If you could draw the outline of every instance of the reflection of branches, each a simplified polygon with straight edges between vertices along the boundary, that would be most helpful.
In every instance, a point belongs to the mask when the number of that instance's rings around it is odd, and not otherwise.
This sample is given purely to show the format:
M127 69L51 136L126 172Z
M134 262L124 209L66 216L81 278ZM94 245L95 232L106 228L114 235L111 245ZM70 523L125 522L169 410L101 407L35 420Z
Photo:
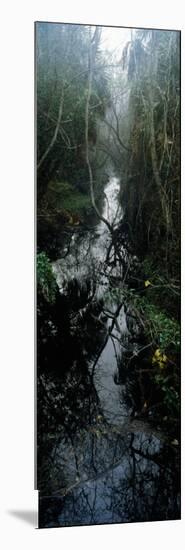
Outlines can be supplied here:
M94 476L89 476L89 474L85 480L80 479L75 482L64 489L63 487L54 492L52 496L65 496L70 493L73 489L77 489L82 488L88 483L92 482L96 482L100 480L112 472L112 470L121 464L123 460L123 456L121 456L113 462L111 460L111 464L108 468L104 468L100 473L98 473Z
M174 519L179 516L178 506L175 501L179 488L178 472L174 472L173 466L176 460L176 454L170 454L167 446L163 446L153 438L151 431L143 437L143 429L144 423L134 421L127 424L128 434L115 427L107 426L106 435L102 436L101 441L96 435L96 426L91 427L92 435L89 431L90 442L85 439L86 451L81 467L83 467L82 476L80 478L79 460L77 460L76 472L79 476L74 481L52 493L52 499L61 504L59 512L60 516L60 525L67 525L89 523L96 523L98 517L98 522L151 520L157 518L158 513L161 519ZM51 499L44 494L43 503L48 501L48 513ZM78 457L78 442L74 439L75 452ZM96 453L96 472L94 468L94 459ZM88 471L86 471L86 455L88 462ZM59 465L62 458L58 455ZM79 439L80 450L82 444ZM54 522L59 520L54 517ZM86 473L84 479L84 467Z
M114 459L116 454L115 448L113 454L113 461L111 460L110 467L106 468L95 477L88 475L86 480L80 480L74 484L72 484L60 493L55 493L56 502L61 500L62 510L60 513L60 525L66 524L66 525L90 523L102 522L150 520L155 519L160 515L160 519L172 519L171 512L174 520L178 515L178 507L175 501L174 495L178 493L178 482L175 486L175 478L169 468L163 467L162 462L162 453L158 464L155 460L155 453L149 455L147 448L145 453L140 446L137 450L133 446L134 436L131 436L130 444L126 446L124 454L119 458ZM150 439L143 441L143 445L150 447ZM63 497L67 497L66 501ZM43 500L47 498L46 495Z
M146 452L144 452L136 448L132 445L131 448L132 452L136 454L145 459L149 460L153 462L158 466L159 466L163 469L166 469L166 465L164 464L163 464L158 455L160 454L158 453L154 454L156 455L151 455L150 453Z
M93 380L94 372L95 372L95 368L102 353L106 345L114 327L116 322L116 320L120 312L124 302L122 301L117 308L112 321L111 326L110 326L105 339L101 347L94 363L92 367L91 375L91 379Z
M115 343L113 337L113 335L110 335L111 340L113 345L115 356L117 364L118 366L119 358L117 352Z

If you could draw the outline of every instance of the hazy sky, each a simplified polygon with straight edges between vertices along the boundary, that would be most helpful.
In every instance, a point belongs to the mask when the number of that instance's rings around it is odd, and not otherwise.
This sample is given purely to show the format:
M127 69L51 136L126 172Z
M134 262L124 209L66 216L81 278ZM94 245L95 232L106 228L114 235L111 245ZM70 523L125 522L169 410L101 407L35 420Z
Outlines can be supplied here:
M114 55L118 60L121 56L122 52L125 45L131 38L131 29L127 28L106 27L102 27L102 48L105 49L112 51L112 53L114 49Z

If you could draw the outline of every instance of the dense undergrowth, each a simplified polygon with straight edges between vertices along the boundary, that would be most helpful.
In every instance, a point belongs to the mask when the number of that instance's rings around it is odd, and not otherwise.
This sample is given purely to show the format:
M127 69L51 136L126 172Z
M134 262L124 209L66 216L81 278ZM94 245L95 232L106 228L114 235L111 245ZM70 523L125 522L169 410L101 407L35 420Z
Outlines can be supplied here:
M122 138L127 140L129 151L120 157L123 167L120 173L122 181L120 199L124 209L124 231L126 230L132 253L138 256L138 266L135 273L131 273L129 284L129 299L146 340L145 345L150 346L140 352L140 369L147 358L147 368L151 370L151 378L156 390L156 399L159 403L155 409L165 418L171 419L171 425L179 420L180 408L180 34L173 32L151 31L141 31L135 32L135 38L126 45L123 54L123 66L130 84L130 92L128 102L128 110L130 118L129 137L123 134ZM145 410L151 407L148 403Z

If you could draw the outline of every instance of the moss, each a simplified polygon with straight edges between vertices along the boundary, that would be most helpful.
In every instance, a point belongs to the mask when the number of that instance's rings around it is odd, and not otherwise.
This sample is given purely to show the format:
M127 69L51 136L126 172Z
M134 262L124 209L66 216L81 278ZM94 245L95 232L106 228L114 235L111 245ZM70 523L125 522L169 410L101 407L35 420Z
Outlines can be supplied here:
M50 182L47 190L46 197L49 204L56 208L62 208L72 214L76 214L83 215L87 211L91 209L91 204L90 197L86 194L81 192L74 186L66 182Z

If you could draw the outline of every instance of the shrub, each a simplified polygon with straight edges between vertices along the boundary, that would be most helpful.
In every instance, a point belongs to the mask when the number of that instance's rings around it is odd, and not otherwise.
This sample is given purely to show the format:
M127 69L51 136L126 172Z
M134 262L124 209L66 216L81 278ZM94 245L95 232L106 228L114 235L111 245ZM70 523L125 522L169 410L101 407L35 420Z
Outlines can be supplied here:
M39 292L43 295L47 302L51 303L55 303L57 288L57 284L54 276L52 271L52 267L48 257L47 256L45 252L42 252L37 255L37 284L38 292Z

